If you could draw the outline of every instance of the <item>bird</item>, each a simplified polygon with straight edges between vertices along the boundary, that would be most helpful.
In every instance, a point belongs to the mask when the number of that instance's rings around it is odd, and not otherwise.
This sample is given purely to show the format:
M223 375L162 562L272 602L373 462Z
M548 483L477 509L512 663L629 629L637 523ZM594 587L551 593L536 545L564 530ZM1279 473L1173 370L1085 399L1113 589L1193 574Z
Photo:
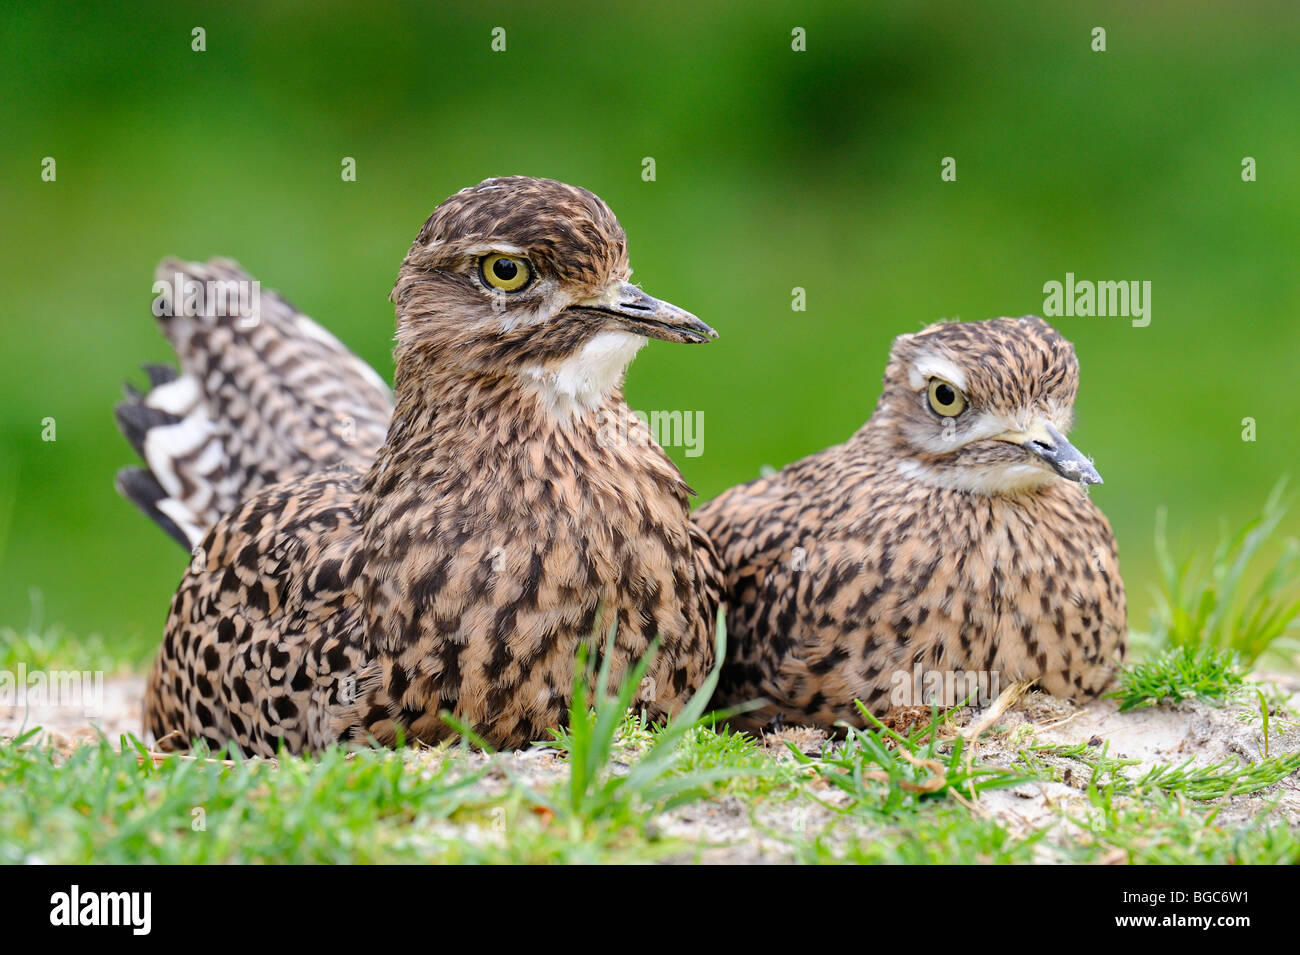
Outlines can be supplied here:
M148 367L150 390L130 390L117 412L120 427L146 464L119 475L119 490L193 553L174 597L146 690L144 730L164 752L203 744L259 756L318 751L334 744L435 744L463 735L495 749L524 747L566 722L578 649L586 644L620 678L654 649L635 701L652 720L672 717L699 687L715 662L714 627L722 580L710 543L688 517L693 490L622 397L625 368L648 339L699 345L718 336L703 320L632 285L625 233L610 208L591 191L548 179L514 176L487 179L444 200L424 223L403 261L391 296L396 314L394 390L338 340L274 292L222 312L211 304L154 309L182 370ZM253 281L232 263L186 264L162 264L155 290L201 283Z
M732 725L753 732L801 724L839 733L903 706L986 702L1001 687L1033 682L1051 694L1078 700L1098 694L1109 684L1127 646L1125 593L1112 528L1086 491L1102 480L1093 463L1068 441L1078 387L1078 363L1073 346L1041 317L941 322L894 340L873 415L849 440L718 495L694 512L723 565L728 646L712 705L733 712Z

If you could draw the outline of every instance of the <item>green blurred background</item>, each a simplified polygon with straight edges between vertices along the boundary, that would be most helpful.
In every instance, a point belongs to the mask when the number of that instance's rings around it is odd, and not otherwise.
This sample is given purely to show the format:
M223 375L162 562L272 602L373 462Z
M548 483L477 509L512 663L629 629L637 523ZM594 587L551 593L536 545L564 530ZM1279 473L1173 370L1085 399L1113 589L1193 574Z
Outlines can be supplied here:
M607 199L629 232L636 277L649 291L695 311L723 333L717 344L692 348L653 343L632 366L627 391L634 408L703 410L704 455L669 449L703 498L849 436L871 412L891 338L941 317L981 318L1042 312L1044 282L1065 278L1152 281L1152 324L1135 329L1123 318L1061 318L1055 323L1077 346L1083 373L1075 442L1094 457L1107 483L1092 492L1118 533L1135 626L1145 625L1153 576L1152 525L1160 504L1190 546L1212 545L1222 521L1244 521L1296 461L1300 211L1300 19L1293 5L1111 4L1065 13L1036 4L810 4L662 2L638 11L606 3L546 3L187 7L173 3L6 9L0 38L6 89L0 109L4 254L0 259L0 625L26 626L37 592L46 618L111 641L156 640L187 555L112 491L113 472L133 459L111 420L121 383L143 362L171 359L150 315L152 268L163 255L234 257L391 376L391 288L398 264L426 215L449 193L491 175L527 173L583 184ZM957 182L940 182L943 156L957 158ZM342 157L357 158L358 182L340 180ZM1242 157L1258 160L1258 182L1241 181ZM1107 52L1090 50L1092 27L1107 28ZM190 51L192 27L206 28L207 52ZM507 52L490 51L494 26L507 28ZM807 289L807 312L791 311L792 287ZM1258 442L1241 441L1243 417L1257 419ZM57 182L40 181L44 156L57 159ZM794 26L807 29L807 52L790 50ZM40 440L44 418L57 420L57 442ZM645 156L657 160L657 181L641 181Z

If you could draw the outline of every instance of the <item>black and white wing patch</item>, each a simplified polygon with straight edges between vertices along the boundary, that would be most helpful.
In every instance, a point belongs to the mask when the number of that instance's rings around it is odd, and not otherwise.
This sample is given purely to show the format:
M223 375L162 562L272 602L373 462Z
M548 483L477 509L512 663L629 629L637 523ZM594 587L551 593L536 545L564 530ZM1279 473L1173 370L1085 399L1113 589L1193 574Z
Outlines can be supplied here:
M158 266L155 301L155 313L180 362L180 373L166 366L145 366L150 388L143 393L129 386L115 412L120 429L146 466L118 473L117 489L179 542L191 550L219 518L262 487L340 464L366 468L386 436L393 396L381 377L333 336L275 292L265 290L232 261L217 259L201 264L168 259Z

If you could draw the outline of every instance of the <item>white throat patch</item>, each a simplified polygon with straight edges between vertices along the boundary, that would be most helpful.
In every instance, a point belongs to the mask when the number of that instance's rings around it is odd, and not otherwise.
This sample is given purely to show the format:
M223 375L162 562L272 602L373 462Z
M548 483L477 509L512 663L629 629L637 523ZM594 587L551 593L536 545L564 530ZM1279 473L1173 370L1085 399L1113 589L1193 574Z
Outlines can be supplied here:
M1046 469L1030 464L1013 464L995 468L973 468L940 470L907 459L897 462L898 471L906 478L928 486L989 496L1012 496L1017 494L1031 492L1061 479Z
M588 341L578 353L550 367L532 366L524 370L524 381L536 390L550 409L558 415L568 417L579 411L595 409L621 382L626 368L646 341L645 337L625 331L613 330L600 332Z

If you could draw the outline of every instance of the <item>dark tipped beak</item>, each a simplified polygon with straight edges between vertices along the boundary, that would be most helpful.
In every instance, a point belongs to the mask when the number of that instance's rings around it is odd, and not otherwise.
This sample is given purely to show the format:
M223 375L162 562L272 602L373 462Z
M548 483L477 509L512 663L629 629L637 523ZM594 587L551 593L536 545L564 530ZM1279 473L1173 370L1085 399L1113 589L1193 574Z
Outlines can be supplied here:
M1044 424L1042 432L1028 435L1022 446L1049 464L1057 474L1069 480L1085 485L1103 483L1102 478L1091 462L1056 429L1049 424Z
M717 332L694 315L676 306L653 297L628 282L613 287L602 299L576 303L575 308L606 314L618 325L637 334L670 342L687 343L702 343L718 338Z

